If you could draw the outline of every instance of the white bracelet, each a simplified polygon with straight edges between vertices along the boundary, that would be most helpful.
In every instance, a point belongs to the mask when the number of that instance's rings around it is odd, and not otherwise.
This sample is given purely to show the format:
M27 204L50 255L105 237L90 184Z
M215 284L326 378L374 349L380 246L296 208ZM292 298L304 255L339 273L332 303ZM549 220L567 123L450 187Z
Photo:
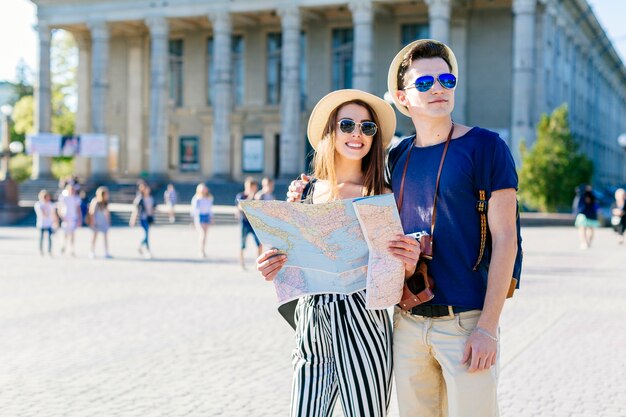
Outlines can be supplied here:
M499 342L499 338L496 337L492 335L492 334L485 330L480 327L476 326L474 330L486 336L495 342Z

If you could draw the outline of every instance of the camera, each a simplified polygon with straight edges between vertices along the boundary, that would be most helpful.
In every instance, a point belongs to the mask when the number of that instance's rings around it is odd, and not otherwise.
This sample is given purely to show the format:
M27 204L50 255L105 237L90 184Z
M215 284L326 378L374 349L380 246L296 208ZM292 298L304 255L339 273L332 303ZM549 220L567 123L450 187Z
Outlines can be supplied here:
M415 238L419 242L421 251L420 258L430 260L432 259L432 239L429 233L424 231L420 231L422 232L417 232L408 234L406 235Z

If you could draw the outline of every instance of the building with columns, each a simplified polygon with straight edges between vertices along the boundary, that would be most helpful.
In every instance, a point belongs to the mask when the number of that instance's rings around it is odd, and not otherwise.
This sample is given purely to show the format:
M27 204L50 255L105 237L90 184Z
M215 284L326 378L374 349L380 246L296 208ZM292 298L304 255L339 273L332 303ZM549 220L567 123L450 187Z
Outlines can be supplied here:
M306 125L309 113L320 98L336 88L358 88L384 97L388 64L399 49L414 39L431 37L449 44L458 56L460 73L454 117L457 122L497 130L508 143L518 159L521 140L532 145L539 116L567 101L569 105L571 127L584 152L594 160L596 184L626 183L626 154L617 144L617 136L626 130L626 69L585 0L334 0L32 0L38 5L39 59L40 68L36 88L36 126L39 132L50 131L50 39L53 28L71 31L79 47L77 133L95 132L109 135L109 157L76 161L81 174L116 178L135 177L142 174L182 181L213 178L240 179L251 173L287 178L305 170L310 149L306 140ZM34 172L43 176L51 170L49 158L35 157ZM398 135L412 134L410 120L399 114Z

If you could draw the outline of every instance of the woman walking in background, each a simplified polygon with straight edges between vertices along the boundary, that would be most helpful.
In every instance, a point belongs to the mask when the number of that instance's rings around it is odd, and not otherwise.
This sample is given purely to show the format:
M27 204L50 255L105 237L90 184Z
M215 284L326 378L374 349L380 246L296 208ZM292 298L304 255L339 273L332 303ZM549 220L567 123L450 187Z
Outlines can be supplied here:
M612 213L611 222L614 229L618 235L618 243L623 245L624 241L624 235L626 228L626 191L622 188L620 188L615 191L615 201L612 205L611 215Z
M152 259L152 255L149 242L149 230L151 225L154 221L154 200L151 194L151 190L150 186L142 182L138 184L138 193L133 203L133 210L129 224L130 227L134 227L138 219L144 232L144 237L138 248L138 252L148 259Z
M109 252L108 239L108 232L111 222L110 212L108 208L108 190L106 187L102 186L97 188L95 197L91 201L88 213L89 225L93 231L93 235L91 245L90 258L95 258L95 247L98 233L102 233L104 242L105 254L105 258L112 258Z
M207 258L205 250L206 242L209 226L212 222L213 215L212 211L213 205L213 198L208 187L204 183L199 183L196 189L196 193L191 201L191 211L190 213L193 219L195 227L198 233L199 241L199 256L202 258Z
M580 241L581 239L580 248L583 249L588 249L591 245L594 235L594 229L599 227L598 216L597 218L598 205L591 186L587 185L579 201L578 206L577 215L575 221L575 226L579 229Z
M64 231L64 241L60 252L64 253L69 244L70 255L75 256L75 229L82 224L81 201L76 191L76 187L74 183L68 183L59 197L57 204L58 213L61 219L61 225Z
M39 244L39 251L42 256L44 255L44 247L43 243L45 234L47 234L48 248L48 254L52 257L52 238L53 228L57 222L57 218L54 205L51 200L51 194L46 190L41 190L38 195L38 201L34 204L34 209L36 213L36 226L40 233Z

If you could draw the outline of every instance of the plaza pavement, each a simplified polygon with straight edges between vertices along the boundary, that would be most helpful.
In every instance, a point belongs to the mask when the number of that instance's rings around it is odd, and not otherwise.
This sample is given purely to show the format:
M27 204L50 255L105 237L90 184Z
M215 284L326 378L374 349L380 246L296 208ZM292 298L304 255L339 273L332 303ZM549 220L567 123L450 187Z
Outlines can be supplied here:
M54 258L38 256L35 228L0 228L0 417L51 417L60 416L147 417L209 416L244 417L287 416L290 391L290 356L294 333L276 313L273 286L264 282L252 268L243 272L237 263L238 235L237 226L215 226L210 230L207 261L197 258L195 231L189 226L165 226L152 229L153 260L142 259L136 250L141 233L139 229L115 228L111 231L111 260L88 258L89 230L78 230L76 258L58 254L58 242ZM593 248L580 251L574 228L524 228L525 261L522 289L506 304L502 322L501 386L500 399L503 417L626 417L626 247L619 247L609 229L599 230ZM397 404L394 396L390 416L397 417ZM254 258L254 249L248 248L249 264Z

